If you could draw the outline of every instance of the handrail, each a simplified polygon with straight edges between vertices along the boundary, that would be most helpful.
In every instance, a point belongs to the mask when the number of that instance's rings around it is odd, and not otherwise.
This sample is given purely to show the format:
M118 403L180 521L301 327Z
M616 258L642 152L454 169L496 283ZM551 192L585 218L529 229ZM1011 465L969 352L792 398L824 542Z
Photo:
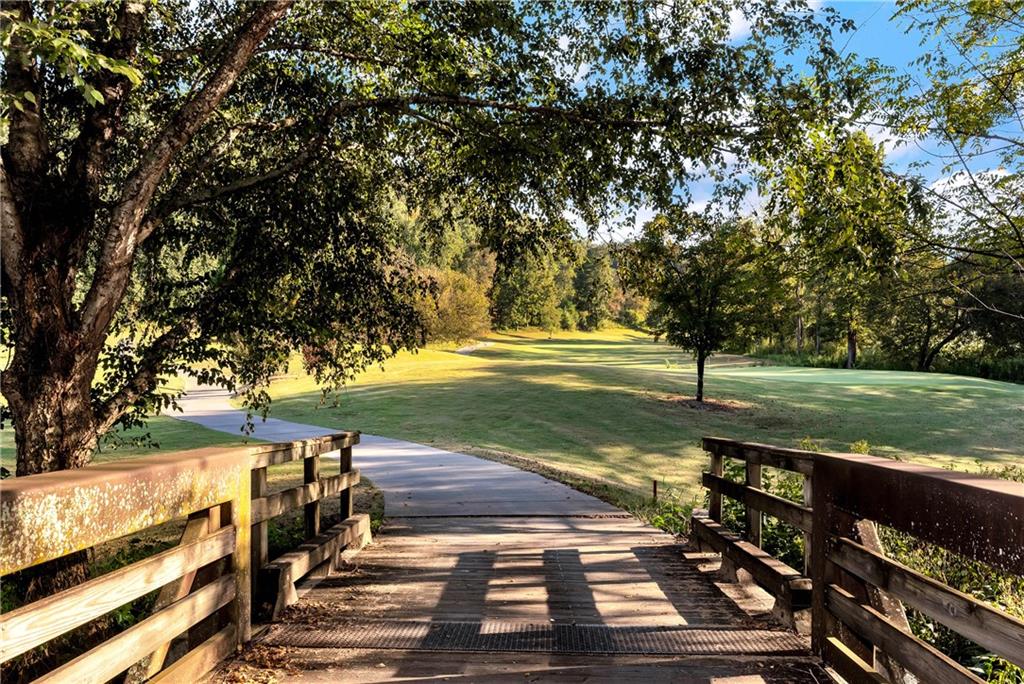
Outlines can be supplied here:
M188 522L179 545L0 616L0 662L4 662L153 591L161 590L152 615L86 652L39 680L107 681L130 666L135 679L179 681L200 676L251 636L254 575L266 576L265 537L268 520L300 505L306 508L307 536L297 565L310 570L310 559L333 561L343 547L368 542L368 517L351 515L351 489L360 479L351 466L351 447L359 442L358 432L343 432L330 436L284 443L227 448L207 448L93 465L83 468L5 480L0 491L0 576L16 572L187 516ZM209 638L168 668L163 667L170 639L217 615L226 606L231 617ZM306 464L306 484L270 495L256 491L266 482L266 467L302 458ZM319 500L333 494L341 495L344 521L329 539L319 535ZM337 454L341 467L338 475L320 477L319 458ZM294 595L294 588L274 586L269 592ZM260 537L263 547L253 541L251 532ZM266 592L256 581L256 591ZM301 574L288 577L293 583Z
M776 615L781 603L792 602L788 569L758 550L761 516L776 516L806 533L806 571L811 589L810 630L813 650L851 682L885 682L882 672L908 671L929 682L981 681L974 674L910 633L900 601L1009 661L1024 667L1024 621L885 557L873 528L875 522L1016 575L1024 575L1024 484L859 454L820 453L707 437L703 445L711 457L711 467L701 480L711 493L710 512L693 516L694 541L722 553L726 575L735 575L734 566L742 567L776 597ZM803 506L766 492L759 486L762 464L802 474L805 484ZM755 520L745 541L722 527L722 495L744 504L748 521ZM735 482L723 476L725 458L746 461L746 482ZM784 605L782 612L794 626L801 606Z

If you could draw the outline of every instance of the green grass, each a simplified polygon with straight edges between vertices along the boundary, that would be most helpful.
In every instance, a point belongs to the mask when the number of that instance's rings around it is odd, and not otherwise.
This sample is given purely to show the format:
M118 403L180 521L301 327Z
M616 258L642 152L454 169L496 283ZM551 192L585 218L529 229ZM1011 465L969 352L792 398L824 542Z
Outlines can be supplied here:
M104 445L94 458L94 462L101 462L124 458L129 458L170 451L183 450L213 446L235 446L245 443L244 435L236 436L211 430L195 424L177 420L166 416L158 416L150 419L145 429L133 429L120 434L123 439L141 437L148 433L155 446L137 446L125 444L114 448L111 444ZM0 432L0 464L13 473L15 469L16 450L13 430L9 424Z
M941 374L757 366L742 357L716 356L706 375L707 398L723 402L727 410L697 410L678 400L694 393L696 369L688 355L633 331L613 330L595 333L567 333L550 340L542 333L494 334L487 339L492 345L468 355L433 349L398 356L379 370L369 371L337 396L338 405L322 404L313 380L300 376L274 383L272 416L284 419L372 433L488 455L514 454L532 458L570 473L646 492L655 477L691 496L698 493L699 473L706 461L699 445L704 434L793 446L809 436L827 450L847 450L854 441L866 440L875 453L946 466L971 467L976 459L997 462L1020 461L1024 429L1024 386Z

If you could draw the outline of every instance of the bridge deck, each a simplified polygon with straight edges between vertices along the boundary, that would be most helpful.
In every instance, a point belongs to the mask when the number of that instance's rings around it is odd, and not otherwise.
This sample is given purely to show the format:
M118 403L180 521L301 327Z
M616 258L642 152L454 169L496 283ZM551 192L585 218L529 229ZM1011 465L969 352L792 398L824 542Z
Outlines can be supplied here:
M387 523L372 545L358 553L344 571L318 581L284 617L258 637L252 654L221 669L218 677L227 681L247 680L240 670L259 664L277 668L276 677L283 682L369 682L405 680L522 681L650 681L746 683L826 681L808 654L808 641L767 621L766 595L712 582L714 565L705 557L686 553L675 539L598 500L531 473L475 457L392 440L366 437L354 453L355 465L385 492Z
M725 593L711 579L712 564L705 557L686 553L673 538L624 515L595 517L421 517L392 519L374 544L358 554L346 571L321 581L258 640L262 647L284 647L287 666L279 676L284 682L329 681L368 682L436 678L459 678L471 681L555 681L794 682L824 681L823 675L807 656L807 641L756 616L767 607L757 593Z

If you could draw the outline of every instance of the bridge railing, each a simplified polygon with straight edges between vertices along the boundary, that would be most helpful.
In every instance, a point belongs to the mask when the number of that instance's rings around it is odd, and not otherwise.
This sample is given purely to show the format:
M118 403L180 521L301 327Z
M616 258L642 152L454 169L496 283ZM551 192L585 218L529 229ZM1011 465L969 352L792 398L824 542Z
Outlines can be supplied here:
M711 454L711 467L703 482L710 492L709 512L693 516L694 539L722 554L723 562L735 564L776 597L777 613L810 630L813 650L849 682L882 682L904 670L921 681L938 683L983 680L910 632L903 609L907 605L1013 664L1024 667L1024 622L1001 610L928 577L885 556L874 527L877 523L1015 575L1024 575L1024 484L858 454L826 454L706 437L703 448ZM807 577L760 550L760 521L763 514L775 516L804 532ZM760 467L765 465L801 473L805 481L803 506L773 495L760 488ZM749 531L745 539L722 526L722 495L743 502ZM746 463L746 482L734 482L723 476L723 462L730 457Z
M344 546L368 541L369 523L366 515L351 515L351 488L360 478L351 468L351 446L358 442L358 433L343 433L323 438L288 443L234 448L210 448L94 465L85 468L5 480L0 491L0 577L183 518L187 519L179 545L0 615L0 663L4 663L157 590L152 614L41 677L38 681L105 682L127 670L130 679L175 682L194 680L251 638L254 578L256 593L278 610L294 598L294 582L317 566L332 562ZM266 526L270 518L304 505L308 542L272 562L266 558ZM266 467L301 458L305 464L305 485L272 494L266 492ZM319 501L331 494L341 495L344 521L324 534L319 531ZM193 648L164 668L172 639L186 634ZM323 478L319 472L320 458L338 453L342 472Z

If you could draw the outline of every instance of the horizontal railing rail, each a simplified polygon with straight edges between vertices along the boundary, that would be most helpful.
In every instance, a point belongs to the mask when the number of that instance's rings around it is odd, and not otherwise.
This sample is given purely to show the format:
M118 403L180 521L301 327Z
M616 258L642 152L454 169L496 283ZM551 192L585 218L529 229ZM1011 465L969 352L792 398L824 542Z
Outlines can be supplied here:
M813 650L849 682L876 682L900 679L906 671L929 683L981 681L974 673L911 633L903 607L910 607L1007 661L1024 668L1024 621L885 556L873 524L877 523L1014 575L1024 575L1024 484L858 454L825 454L708 437L703 444L712 461L702 480L709 493L709 511L695 513L692 522L695 542L722 554L725 576L733 576L740 567L776 598L776 612L796 626L809 625ZM762 515L774 516L805 533L805 574L798 573L760 549L760 523ZM804 478L803 506L761 489L761 465L800 473ZM746 539L722 526L722 496L745 505ZM724 476L724 458L745 462L745 482L736 482ZM803 603L810 595L809 621L794 620L793 616L809 617Z
M305 508L307 541L290 553L288 587L256 588L259 593L294 595L293 583L318 565L335 562L341 549L368 542L369 518L352 514L352 489L360 477L351 467L351 448L360 438L353 432L297 442L234 448L209 448L94 465L79 469L5 480L0 491L0 576L11 574L183 518L188 518L178 545L0 615L0 663L5 663L158 590L152 614L48 673L36 681L105 682L127 671L129 681L186 681L197 678L252 637L253 575L275 565L266 561L266 526L271 518L301 506ZM298 459L306 462L304 485L271 494L265 493L266 467ZM327 540L319 532L319 501L331 495L341 495L343 521ZM194 648L165 667L173 638L195 632ZM338 457L342 471L330 477L319 477L319 458L332 455ZM280 579L272 570L260 578Z

